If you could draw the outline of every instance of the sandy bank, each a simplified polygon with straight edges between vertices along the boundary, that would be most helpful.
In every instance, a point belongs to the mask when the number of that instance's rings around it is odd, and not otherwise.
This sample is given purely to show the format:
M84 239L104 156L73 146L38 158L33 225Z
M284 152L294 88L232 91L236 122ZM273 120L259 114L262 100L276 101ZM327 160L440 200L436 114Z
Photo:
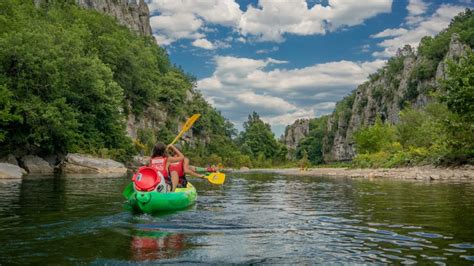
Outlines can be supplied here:
M386 169L384 168L376 169L361 169L339 168L311 168L306 171L302 171L296 168L284 169L261 169L239 170L231 171L242 173L260 172L275 173L285 175L308 176L348 177L355 178L384 178L397 179L420 180L470 180L474 181L474 166L465 166L453 168L445 168L429 166L423 166L419 167L395 168Z

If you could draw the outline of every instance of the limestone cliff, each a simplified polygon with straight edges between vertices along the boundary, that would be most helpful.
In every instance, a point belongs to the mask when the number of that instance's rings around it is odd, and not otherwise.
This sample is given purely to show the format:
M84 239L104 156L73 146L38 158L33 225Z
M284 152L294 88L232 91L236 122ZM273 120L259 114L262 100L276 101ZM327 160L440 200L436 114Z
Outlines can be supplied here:
M281 138L281 142L287 146L288 150L288 157L290 160L292 156L297 147L298 143L309 134L309 124L310 120L308 119L300 119L295 121L292 125L289 125L286 127L284 135Z
M149 20L149 12L148 5L142 0L75 0L78 5L86 8L90 8L107 14L116 17L121 24L126 26L130 29L143 35L150 36L152 32ZM41 5L39 4L49 2L52 0L34 0L36 5Z
M408 104L415 108L421 108L431 101L430 94L438 89L440 80L446 76L445 67L447 59L455 59L465 55L470 46L460 43L458 34L452 34L448 50L441 62L436 62L435 68L429 67L432 62L424 56L415 52L408 46L400 50L395 58L390 59L386 66L369 77L369 81L362 84L348 96L338 103L334 112L328 121L327 132L324 142L324 157L326 161L345 161L350 160L354 157L356 152L351 134L362 127L374 124L376 117L380 116L384 121L395 124L399 121L399 112L404 105Z

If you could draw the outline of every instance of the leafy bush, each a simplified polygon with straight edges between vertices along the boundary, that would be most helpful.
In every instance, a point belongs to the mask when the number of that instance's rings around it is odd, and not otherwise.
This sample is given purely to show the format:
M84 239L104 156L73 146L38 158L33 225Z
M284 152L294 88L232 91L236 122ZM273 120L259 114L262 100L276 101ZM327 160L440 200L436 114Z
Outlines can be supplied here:
M396 132L393 126L383 123L380 117L377 117L374 125L366 128L363 128L353 133L353 137L355 141L356 145L357 152L360 154L369 153L374 153L385 150L390 148L391 144L395 141L396 137Z
M404 110L400 112L400 121L396 126L397 138L404 148L413 147L429 147L436 141L444 139L443 132L439 124L440 119L444 117L447 110L445 106L438 103L432 103L423 110L417 110L407 107Z

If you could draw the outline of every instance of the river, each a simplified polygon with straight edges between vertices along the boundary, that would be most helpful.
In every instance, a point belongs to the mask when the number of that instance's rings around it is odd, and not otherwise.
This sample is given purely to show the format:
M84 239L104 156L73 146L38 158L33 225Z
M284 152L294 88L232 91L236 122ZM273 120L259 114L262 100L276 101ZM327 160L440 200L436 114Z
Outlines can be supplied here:
M79 263L102 264L131 263L148 261L170 263L328 263L414 263L461 264L472 265L474 261L474 182L425 182L385 180L374 181L344 178L298 177L255 173L251 174L229 174L224 186L214 186L203 180L192 180L198 191L197 204L185 210L158 215L134 215L124 209L121 192L130 178L101 178L92 176L80 178L50 177L28 177L21 180L0 180L0 264L75 264Z

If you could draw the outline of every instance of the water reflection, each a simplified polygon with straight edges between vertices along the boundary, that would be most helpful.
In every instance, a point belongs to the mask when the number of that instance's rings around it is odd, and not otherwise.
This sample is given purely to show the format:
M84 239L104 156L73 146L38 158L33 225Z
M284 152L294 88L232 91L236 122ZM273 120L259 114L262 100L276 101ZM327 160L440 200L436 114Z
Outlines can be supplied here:
M474 183L432 183L379 180L374 181L309 177L289 177L269 174L229 175L224 186L213 186L202 180L193 181L199 193L197 204L188 209L156 216L136 215L123 209L122 189L129 182L129 178L80 177L68 178L61 177L31 178L0 183L0 263L39 264L81 264L85 263L116 264L132 262L189 263L280 263L287 264L344 263L388 263L465 264L472 263L474 253Z
M152 260L169 259L174 258L179 256L181 251L183 251L186 247L186 236L181 233L174 233L164 232L157 229L143 229L139 230L135 230L132 233L131 249L133 261L143 261Z

